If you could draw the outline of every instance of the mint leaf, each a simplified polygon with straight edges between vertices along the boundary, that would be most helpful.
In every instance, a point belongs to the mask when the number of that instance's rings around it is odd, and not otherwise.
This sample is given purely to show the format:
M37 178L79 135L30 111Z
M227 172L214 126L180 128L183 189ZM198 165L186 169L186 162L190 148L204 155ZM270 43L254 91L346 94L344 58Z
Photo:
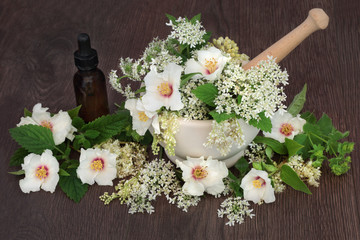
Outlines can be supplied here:
M88 185L86 184L82 184L81 180L77 178L76 169L70 169L69 172L70 176L60 176L59 185L60 187L69 198L75 202L80 202L80 201L87 191L88 189Z
M46 148L51 150L55 148L55 144L53 138L51 130L47 128L40 126L36 125L32 125L28 124L30 125L25 125L10 129L9 131L13 139L17 142L24 148L29 151L37 154L41 154Z
M251 119L249 122L249 124L265 132L271 132L272 126L271 119L266 117L264 112L260 112L262 113L259 113L260 120Z
M215 99L218 95L218 90L215 85L211 84L212 83L209 83L198 86L196 89L192 90L196 97L205 103L210 106L215 107L214 101Z
M261 143L265 144L270 147L275 152L281 155L285 155L288 153L287 149L283 144L278 141L274 139L260 136L256 136L254 140L252 140L256 143Z
M26 108L24 108L24 117L32 117L32 112L30 111Z
M214 110L208 113L213 117L213 119L217 122L219 123L228 119L236 117L235 116L235 114L230 114L222 113L220 114Z
M201 74L200 72L195 72L197 73L191 73L183 75L181 77L180 87L184 86L192 77L196 75Z
M84 133L84 134L86 138L93 139L97 138L100 134L100 132L95 130L90 129L88 130Z
M59 170L59 176L71 176L68 172L61 168Z
M77 129L81 129L85 124L84 120L82 118L78 117L74 117L72 120L72 125Z
M67 111L71 119L75 119L73 118L78 117L79 112L82 106L83 105L81 105L77 106L77 107Z
M304 146L293 140L286 138L285 139L285 145L288 151L289 157L296 155L298 151L304 147Z
M23 170L18 170L20 171L9 172L7 173L14 175L21 175L25 174L25 171Z
M21 166L21 165L24 161L24 159L29 153L30 152L23 148L18 148L12 156L10 160L10 161L9 165L12 166Z
M238 171L239 170L241 176L244 176L247 172L249 169L249 164L247 160L243 157L241 158L236 162L235 167Z
M301 92L297 94L294 98L292 102L289 106L287 110L288 112L294 116L295 116L300 113L301 109L302 110L306 100L306 98L307 84L305 84Z
M296 190L301 191L308 194L312 194L311 192L306 185L299 177L295 171L290 167L287 165L283 165L281 168L280 179L281 177L282 181Z

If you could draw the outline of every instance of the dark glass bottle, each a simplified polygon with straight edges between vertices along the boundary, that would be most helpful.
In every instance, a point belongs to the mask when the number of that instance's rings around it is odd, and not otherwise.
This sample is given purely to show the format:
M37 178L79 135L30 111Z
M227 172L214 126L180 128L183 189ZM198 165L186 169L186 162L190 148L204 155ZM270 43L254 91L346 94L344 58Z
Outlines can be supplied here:
M74 54L75 64L79 71L75 73L73 80L77 105L82 105L79 115L85 122L89 122L101 116L109 113L105 77L102 71L97 68L98 63L98 59L96 50L91 48L90 39L88 35L82 32L78 37L78 43L79 49Z

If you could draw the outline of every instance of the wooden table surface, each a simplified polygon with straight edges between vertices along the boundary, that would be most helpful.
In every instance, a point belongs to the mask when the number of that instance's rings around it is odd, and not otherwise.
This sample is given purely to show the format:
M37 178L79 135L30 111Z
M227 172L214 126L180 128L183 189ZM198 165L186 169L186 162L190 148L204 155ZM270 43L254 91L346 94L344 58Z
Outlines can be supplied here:
M36 1L2 0L0 6L0 157L1 164L0 177L0 239L308 239L360 239L360 197L359 126L360 108L358 94L360 69L359 52L360 32L360 3L356 0L252 1L191 0L181 1L142 0L124 1ZM290 74L290 84L285 89L288 96L288 103L304 84L308 83L308 95L305 109L313 112L319 117L324 111L333 119L334 125L342 131L350 130L351 134L348 140L356 142L356 148L352 155L353 162L351 170L343 176L337 177L331 174L328 166L324 166L319 188L309 188L314 193L310 196L288 188L284 193L276 195L275 203L254 206L255 218L235 227L225 226L226 220L217 218L217 209L223 200L208 197L186 214L162 198L154 203L155 213L151 215L143 214L129 215L126 208L116 201L105 207L98 197L106 191L112 191L112 187L92 186L79 204L72 203L59 188L53 195L44 191L28 194L21 193L18 182L22 177L10 175L6 172L18 170L7 165L18 144L10 138L8 130L18 123L25 107L31 109L38 101L55 113L61 109L67 110L75 106L72 79L75 70L73 53L77 48L76 37L79 32L86 32L90 35L93 47L99 52L100 67L106 75L117 67L120 56L137 58L150 40L157 36L164 38L171 29L165 25L167 13L177 16L191 16L202 12L204 27L213 33L214 37L227 36L236 41L242 51L253 57L302 22L310 9L316 7L322 7L331 19L327 30L313 34L280 63ZM108 85L108 93L112 112L116 108L112 103L119 103L124 99Z

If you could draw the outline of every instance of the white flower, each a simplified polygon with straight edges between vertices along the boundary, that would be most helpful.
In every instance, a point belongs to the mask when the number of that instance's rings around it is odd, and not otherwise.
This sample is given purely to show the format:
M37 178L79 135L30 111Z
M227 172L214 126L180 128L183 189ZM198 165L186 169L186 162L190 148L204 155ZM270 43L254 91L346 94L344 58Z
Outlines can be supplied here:
M180 79L182 71L183 71L182 67L173 63L169 63L164 69L163 73L158 73L156 69L152 68L150 72L145 76L144 80L145 82L146 92L142 98L143 104L145 108L150 111L155 111L159 110L163 106L171 110L176 111L181 109L185 106L181 101L181 96L179 91L180 83L181 79Z
M220 50L214 47L210 47L209 49L205 50L201 50L197 52L197 57L198 61L191 59L186 62L185 73L186 74L199 72L203 75L205 79L212 81L220 77L222 71L225 65L230 59L230 58L223 56ZM196 75L194 77L196 78L200 75Z
M149 127L152 125L156 134L160 134L160 129L159 125L158 116L155 112L146 110L144 107L143 102L139 99L130 99L125 102L125 108L129 110L132 117L132 121L133 129L140 135L144 135Z
M20 189L25 193L35 192L40 190L40 188L46 191L53 193L59 180L59 174L58 176L59 168L59 163L53 155L52 150L46 150L40 155L31 153L24 158L24 163L21 165L23 170L25 171L25 178L19 181Z
M244 198L249 201L253 201L255 203L259 203L262 199L266 203L270 203L275 201L274 189L273 188L267 172L259 170L252 168L248 174L243 177L245 178L242 179L240 187L243 189L244 193Z
M117 155L109 152L108 150L94 149L90 148L86 150L81 148L81 153L79 161L81 162L77 170L77 175L80 180L84 183L91 185L95 182L99 185L107 185L112 186L113 184L112 180L116 178L117 171L116 166L116 159Z
M182 177L185 182L183 186L183 192L188 195L199 196L203 195L204 191L210 194L215 195L220 194L225 188L224 184L222 179L228 176L228 170L224 162L219 161L214 159L214 161L211 156L206 160L204 160L204 157L197 158L193 158L187 157L187 161L182 161L176 160L177 166L180 167L183 172Z
M41 102L33 106L32 117L22 117L20 123L16 126L28 125L26 124L39 125L48 128L52 131L53 136L55 144L58 145L64 142L66 138L67 138L73 141L74 137L73 133L77 130L71 125L72 121L68 113L61 110L56 114L52 118L49 112L47 112L48 108L42 108Z
M272 138L282 143L285 142L285 138L293 139L295 135L296 135L303 132L303 126L306 122L306 120L302 119L299 114L295 117L294 117L289 113L284 110L278 110L274 115L271 120L272 124L272 128L271 133L264 132L264 136Z

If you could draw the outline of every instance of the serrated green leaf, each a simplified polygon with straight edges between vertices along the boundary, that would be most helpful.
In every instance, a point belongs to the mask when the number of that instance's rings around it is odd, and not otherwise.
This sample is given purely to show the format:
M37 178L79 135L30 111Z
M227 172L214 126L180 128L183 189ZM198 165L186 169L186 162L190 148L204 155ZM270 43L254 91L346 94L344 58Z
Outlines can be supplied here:
M71 176L68 172L61 168L60 168L59 172L59 176Z
M215 107L214 101L215 99L218 95L218 90L215 85L211 84L212 83L209 83L198 86L196 89L192 90L192 91L198 99L210 106Z
M53 150L55 148L55 144L53 138L51 130L47 128L40 126L36 125L32 125L24 125L19 127L13 128L9 130L11 135L13 139L17 142L24 148L29 151L37 154L41 154L45 149Z
M280 179L281 177L282 181L296 190L301 191L308 194L312 194L311 192L306 185L299 177L295 171L290 167L287 165L283 165L281 168Z
M229 185L232 190L233 190L236 197L241 197L243 196L243 192L241 188L240 189L240 185L235 182L230 182Z
M253 162L252 165L253 168L257 170L263 170L262 164L259 162Z
M94 139L98 137L100 134L100 132L96 130L88 129L90 130L86 130L84 134L85 137L90 139Z
M9 174L16 175L21 175L25 174L25 172L22 168L22 170L12 172L8 172Z
M75 119L73 118L78 117L79 112L82 106L83 105L81 105L77 106L77 107L67 111L71 119Z
M69 198L75 202L80 202L80 201L87 191L88 189L88 185L86 184L82 184L81 180L77 178L76 171L76 169L70 169L69 172L70 176L60 176L59 185L60 187Z
M215 121L219 123L223 121L227 120L231 118L233 118L237 115L233 114L220 113L222 114L217 113L214 109L213 111L209 112L209 113L213 118Z
M21 165L24 161L24 159L29 153L30 155L29 151L23 148L18 148L12 156L10 160L10 161L9 165L12 166L21 166Z
M288 151L289 157L296 155L298 151L304 147L304 146L293 140L286 138L285 139L285 145Z
M261 136L257 136L253 141L256 143L261 143L265 144L270 147L275 152L281 155L285 155L288 153L286 148L285 145L274 139Z
M24 117L32 117L32 112L30 111L26 108L24 108Z
M315 124L317 120L314 114L310 112L307 111L307 112L301 114L301 118L305 119L307 122L308 123Z
M329 117L329 116L324 113L317 123L317 124L324 135L327 135L331 133L334 128L332 121Z
M191 73L183 75L181 77L180 87L184 86L192 77L199 74L201 75L201 73L199 72L195 72L197 73Z
M241 158L236 162L235 167L235 168L239 170L239 171L242 176L245 175L249 168L249 164L247 160L243 157Z
M200 22L201 18L201 13L200 13L196 15L189 21L193 24L197 23L195 22L198 21Z
M307 84L305 84L301 92L297 94L294 98L292 102L289 106L287 110L287 111L295 117L296 115L300 113L303 108L304 105L306 101L306 98Z
M262 113L259 113L260 120L251 119L249 122L249 124L265 132L271 132L272 126L271 119L266 117L264 112L260 112Z
M310 153L308 152L312 149L312 145L307 135L308 134L299 134L294 137L294 141L295 141L301 145L305 146L304 147L298 151L298 155L299 153L303 158L304 159L308 159L310 157Z
M85 123L83 119L79 117L74 117L72 120L72 124L75 128L79 130L80 129L85 125Z

